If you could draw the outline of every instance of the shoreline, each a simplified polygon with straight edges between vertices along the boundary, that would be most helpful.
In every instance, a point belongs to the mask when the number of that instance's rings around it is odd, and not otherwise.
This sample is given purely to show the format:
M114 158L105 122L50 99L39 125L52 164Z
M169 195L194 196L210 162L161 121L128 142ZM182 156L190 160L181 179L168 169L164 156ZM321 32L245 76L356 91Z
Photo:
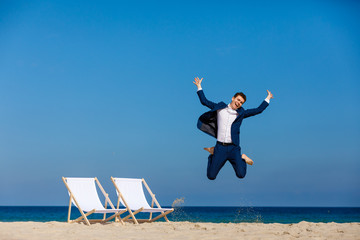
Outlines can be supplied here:
M55 240L66 239L80 239L84 238L93 239L135 239L193 239L238 239L242 238L247 239L344 239L360 239L360 222L346 223L316 223L303 221L299 223L292 224L272 223L216 223L194 222L163 222L145 223L137 225L130 223L123 224L112 222L104 224L94 224L87 226L83 224L51 221L49 222L28 222L0 222L0 240L11 240L26 239L30 240L41 239L51 239Z
M275 223L294 224L302 221L315 222L322 222L327 223L332 222L341 223L360 222L360 208L340 207L300 207L302 208L294 207L225 207L183 207L175 207L175 211L169 215L170 221L208 222L209 223ZM23 221L29 221L44 222L53 221L66 222L67 219L68 207L64 206L57 206L53 207L43 206L31 207L33 206L15 207L8 206L4 207L0 207L0 221L8 222ZM73 207L71 211L71 219L76 219L81 215L77 208ZM149 214L139 213L137 218L147 218Z

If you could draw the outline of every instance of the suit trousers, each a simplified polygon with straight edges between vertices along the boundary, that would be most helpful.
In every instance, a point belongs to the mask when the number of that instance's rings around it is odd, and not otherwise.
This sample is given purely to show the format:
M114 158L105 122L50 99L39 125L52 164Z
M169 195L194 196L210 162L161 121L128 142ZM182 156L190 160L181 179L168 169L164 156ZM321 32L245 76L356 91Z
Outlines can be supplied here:
M218 174L221 169L228 160L231 164L238 178L244 178L246 174L247 165L245 161L241 158L241 150L240 146L233 145L229 145L225 146L217 142L214 149L214 154L208 156L208 161L207 172L207 176L210 180L214 180Z

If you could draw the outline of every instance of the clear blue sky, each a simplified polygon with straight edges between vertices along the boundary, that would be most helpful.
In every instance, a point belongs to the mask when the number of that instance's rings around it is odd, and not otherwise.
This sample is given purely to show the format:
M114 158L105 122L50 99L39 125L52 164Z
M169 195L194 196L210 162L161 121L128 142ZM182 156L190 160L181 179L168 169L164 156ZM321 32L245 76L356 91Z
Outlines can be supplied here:
M144 177L163 205L170 205L177 197L185 197L186 206L360 206L360 106L360 4L356 1L227 1L182 1L173 3L168 1L62 1L0 1L0 205L68 205L68 195L60 177L97 177L114 200L115 194L109 177ZM241 128L241 150L254 159L255 164L249 168L245 180L237 179L230 164L226 164L214 182L206 179L207 153L201 148L214 145L216 141L196 128L197 119L207 109L199 103L193 81L195 76L204 77L203 87L208 99L228 102L236 91L244 91L248 99L244 108L257 107L266 96L266 89L272 90L275 98L261 115L245 120Z

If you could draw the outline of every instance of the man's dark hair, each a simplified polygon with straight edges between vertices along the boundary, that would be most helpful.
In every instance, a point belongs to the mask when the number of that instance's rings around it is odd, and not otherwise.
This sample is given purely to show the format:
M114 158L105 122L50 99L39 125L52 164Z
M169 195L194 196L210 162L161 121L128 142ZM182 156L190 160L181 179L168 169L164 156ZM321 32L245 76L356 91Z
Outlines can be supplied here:
M242 92L237 92L234 96L235 99L237 96L241 96L244 100L245 103L246 101L246 95Z

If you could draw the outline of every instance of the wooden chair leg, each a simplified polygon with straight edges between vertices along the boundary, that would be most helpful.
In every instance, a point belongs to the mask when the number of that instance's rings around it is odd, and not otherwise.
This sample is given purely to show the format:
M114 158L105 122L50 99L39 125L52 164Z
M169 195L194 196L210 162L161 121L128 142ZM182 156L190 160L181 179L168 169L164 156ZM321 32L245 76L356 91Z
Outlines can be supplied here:
M89 226L90 226L90 223L88 219L87 220L87 216L88 216L95 212L95 209L92 210L76 219L71 222L78 222L82 220L84 218L85 223Z
M128 210L126 210L116 213L113 215L102 221L102 222L106 222L109 221L114 218L117 217L123 213L127 211ZM120 218L121 225L122 223L124 226L124 223L122 219Z
M135 216L135 215L143 210L143 207L139 209L134 212L133 213L130 209L129 212L130 210L130 214L124 218L123 219L125 222L128 218L132 217L132 220L133 218L135 224L139 224Z
M69 206L68 213L68 217L67 222L70 223L71 210L72 200L72 195L70 194Z
M164 217L165 218L167 214L168 214L174 211L175 210L170 210L166 212L161 214L158 216L150 220L150 222L156 221L158 219L162 217ZM169 222L169 220L166 221Z

